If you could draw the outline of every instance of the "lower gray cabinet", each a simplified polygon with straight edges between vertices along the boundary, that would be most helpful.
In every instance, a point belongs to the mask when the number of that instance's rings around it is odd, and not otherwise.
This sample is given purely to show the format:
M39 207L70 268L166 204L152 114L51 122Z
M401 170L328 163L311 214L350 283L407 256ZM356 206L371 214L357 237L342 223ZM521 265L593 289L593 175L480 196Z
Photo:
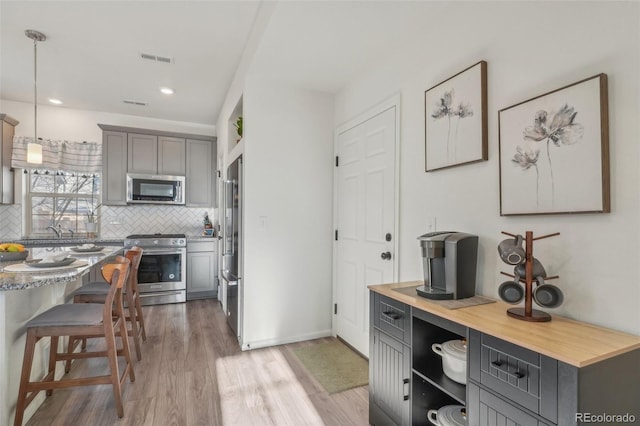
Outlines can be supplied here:
M373 349L370 353L370 368L372 372L369 386L370 398L377 410L381 410L385 417L376 412L377 416L370 416L371 424L376 425L389 424L385 416L394 424L401 425L409 425L411 404L409 400L411 371L410 366L410 348L379 330L373 329Z
M187 247L187 269L186 273L187 285L187 299L209 298L217 296L217 240L208 241L188 242Z
M370 318L369 387L369 423L376 426L387 425L409 425L411 421L411 348L404 340L405 336L410 343L410 307L402 303L372 292L370 296ZM392 331L394 335L388 334L387 330Z
M468 424L479 426L501 426L505 425L520 426L544 426L549 424L541 421L523 410L480 387L470 382L468 386L469 397L467 402Z

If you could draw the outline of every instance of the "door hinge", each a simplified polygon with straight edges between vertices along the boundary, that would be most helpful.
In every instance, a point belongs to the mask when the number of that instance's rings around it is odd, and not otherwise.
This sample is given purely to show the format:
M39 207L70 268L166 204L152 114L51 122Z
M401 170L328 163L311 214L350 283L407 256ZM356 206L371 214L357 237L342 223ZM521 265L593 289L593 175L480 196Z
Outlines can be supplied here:
M338 311L337 304L337 303L334 303L334 315L337 315L337 309Z
M339 156L336 156L335 159L335 167L338 167L339 165Z
M338 241L338 231L336 228L335 233L335 241Z

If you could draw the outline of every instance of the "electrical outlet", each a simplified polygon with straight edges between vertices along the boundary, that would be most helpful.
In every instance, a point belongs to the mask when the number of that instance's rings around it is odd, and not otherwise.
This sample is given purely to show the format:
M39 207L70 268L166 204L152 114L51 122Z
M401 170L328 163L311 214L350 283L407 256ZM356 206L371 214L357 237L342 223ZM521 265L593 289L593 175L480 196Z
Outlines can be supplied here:
M428 217L427 218L427 232L435 232L436 230L436 217L434 216L430 216Z

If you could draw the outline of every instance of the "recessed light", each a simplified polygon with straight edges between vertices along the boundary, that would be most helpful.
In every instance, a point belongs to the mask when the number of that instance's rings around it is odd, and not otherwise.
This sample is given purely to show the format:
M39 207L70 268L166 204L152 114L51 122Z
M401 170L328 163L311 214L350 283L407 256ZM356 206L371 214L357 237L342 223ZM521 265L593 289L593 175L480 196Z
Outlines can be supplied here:
M174 94L174 90L170 88L166 87L161 87L160 90L163 94L169 95Z
M56 105L61 105L63 102L61 100L53 98L51 98L50 97L49 102Z

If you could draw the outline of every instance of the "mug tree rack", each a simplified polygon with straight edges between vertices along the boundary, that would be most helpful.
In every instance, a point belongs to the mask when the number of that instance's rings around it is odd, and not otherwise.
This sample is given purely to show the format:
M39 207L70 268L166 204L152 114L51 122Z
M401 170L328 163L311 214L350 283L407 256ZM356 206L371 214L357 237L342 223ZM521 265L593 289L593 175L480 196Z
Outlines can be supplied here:
M560 235L558 232L533 238L533 231L526 231L525 236L525 275L524 279L525 287L525 307L521 307L511 308L507 310L507 315L516 319L533 322L546 322L551 321L551 317L547 312L536 310L532 308L533 296L533 242L538 240ZM516 238L517 235L502 231L503 234ZM502 272L502 274L514 278L516 276ZM546 277L546 279L553 279L558 278L558 276Z

